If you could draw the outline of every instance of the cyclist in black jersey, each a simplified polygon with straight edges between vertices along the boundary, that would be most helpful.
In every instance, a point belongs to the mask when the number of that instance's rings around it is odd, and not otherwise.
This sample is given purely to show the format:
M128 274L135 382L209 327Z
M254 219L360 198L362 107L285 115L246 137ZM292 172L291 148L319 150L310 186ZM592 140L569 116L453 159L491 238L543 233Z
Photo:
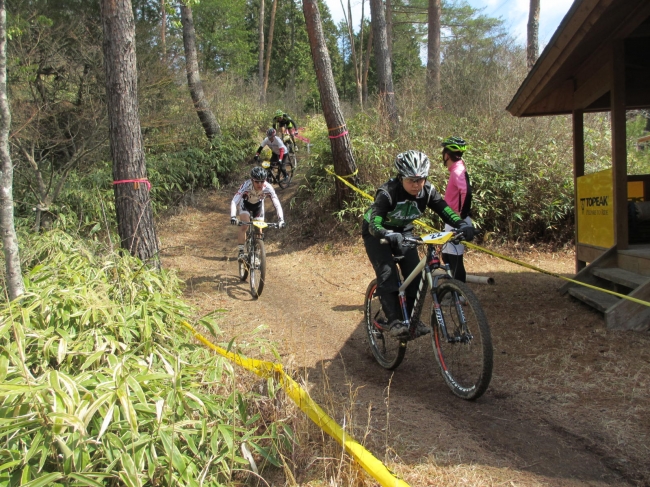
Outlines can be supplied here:
M377 277L377 293L388 321L389 333L396 337L406 332L408 328L402 319L398 295L398 273L394 256L403 256L398 263L404 276L408 276L418 264L420 259L415 248L403 249L403 234L410 234L413 229L413 221L422 216L427 208L436 212L444 222L461 231L466 241L471 241L474 236L474 227L461 219L452 209L427 179L430 167L430 161L424 153L412 150L397 154L395 162L397 177L389 180L377 190L374 201L365 214L362 226L362 235L367 253ZM410 314L417 295L418 281L414 280L406 290L407 307ZM418 325L418 334L426 334L432 330L421 321ZM384 245L380 243L381 238L387 240L390 245Z
M272 127L275 129L280 131L283 136L287 131L291 138L294 148L296 148L295 137L298 133L298 129L297 124L289 115L285 113L281 110L277 110L274 115L272 122Z

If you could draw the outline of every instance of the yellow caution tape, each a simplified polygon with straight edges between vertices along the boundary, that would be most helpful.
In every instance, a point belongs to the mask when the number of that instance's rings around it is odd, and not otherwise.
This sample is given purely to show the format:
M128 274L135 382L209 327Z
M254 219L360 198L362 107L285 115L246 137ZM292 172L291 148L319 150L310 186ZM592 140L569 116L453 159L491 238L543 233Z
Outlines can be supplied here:
M468 242L464 242L464 245L496 257L541 273L548 275L582 286L599 291L646 306L650 307L650 302L645 301L623 294L572 279L566 277L540 268L524 262L498 253ZM338 178L344 183L358 193L374 202L372 197L336 174L326 166L325 170L329 173ZM414 220L415 223L430 231L439 231L419 220Z
M354 458L357 463L383 487L410 487L406 482L398 478L379 460L349 435L345 431L342 427L321 408L298 383L285 373L281 364L243 357L238 354L226 350L214 344L199 333L185 320L180 323L191 332L195 338L219 354L248 370L264 378L275 376L279 379L281 385L287 394L302 411L306 413L313 422L333 438Z

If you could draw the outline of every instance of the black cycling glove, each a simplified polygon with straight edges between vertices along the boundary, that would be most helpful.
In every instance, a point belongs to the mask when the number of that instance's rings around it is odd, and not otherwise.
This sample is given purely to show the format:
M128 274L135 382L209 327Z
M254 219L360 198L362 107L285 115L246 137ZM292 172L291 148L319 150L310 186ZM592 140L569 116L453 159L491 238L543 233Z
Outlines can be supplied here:
M463 240L469 242L471 242L474 238L476 231L476 229L471 225L466 222L462 221L458 229L463 235Z
M398 255L402 255L402 249L403 237L401 233L392 232L385 235L383 238L387 240L391 247L393 254Z

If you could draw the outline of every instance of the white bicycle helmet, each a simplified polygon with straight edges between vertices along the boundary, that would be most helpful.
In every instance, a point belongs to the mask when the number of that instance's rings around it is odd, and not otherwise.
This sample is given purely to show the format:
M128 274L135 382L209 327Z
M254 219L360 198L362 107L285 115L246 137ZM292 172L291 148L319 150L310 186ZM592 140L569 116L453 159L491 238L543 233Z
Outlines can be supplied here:
M402 177L428 177L430 166L430 161L426 154L418 151L410 150L399 154L398 154L395 161L395 167L398 173Z

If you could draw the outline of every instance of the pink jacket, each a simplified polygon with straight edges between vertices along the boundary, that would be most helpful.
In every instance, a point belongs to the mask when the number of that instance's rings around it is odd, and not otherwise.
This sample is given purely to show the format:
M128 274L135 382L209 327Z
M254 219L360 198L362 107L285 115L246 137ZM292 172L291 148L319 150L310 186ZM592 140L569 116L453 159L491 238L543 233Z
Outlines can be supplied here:
M467 194L467 183L465 178L466 168L462 159L452 164L449 169L450 175L444 196L445 200L452 209L459 215Z

